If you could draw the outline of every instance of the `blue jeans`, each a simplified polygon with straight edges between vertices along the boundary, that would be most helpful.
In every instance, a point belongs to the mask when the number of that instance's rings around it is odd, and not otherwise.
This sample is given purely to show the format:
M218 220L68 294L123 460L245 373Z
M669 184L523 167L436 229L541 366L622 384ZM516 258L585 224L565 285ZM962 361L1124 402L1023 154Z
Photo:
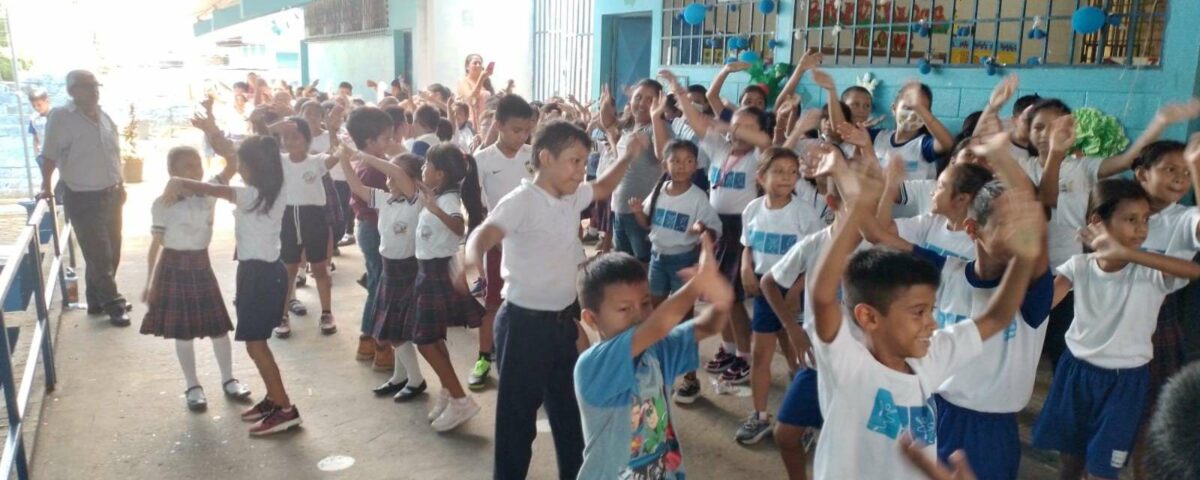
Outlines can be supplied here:
M363 310L361 332L365 335L370 335L374 316L374 307L376 292L382 269L382 258L379 251L380 243L380 235L375 223L359 221L356 227L357 232L356 237L357 243L361 250L365 261L367 277L367 288L368 292Z
M648 236L649 231L641 227L632 213L616 213L613 226L614 234L614 249L618 252L628 253L646 264L650 261L651 245Z
M699 252L695 250L673 255L661 254L657 252L653 252L649 266L649 285L651 294L657 297L665 297L681 288L685 282L678 275L679 271L696 265L699 259Z

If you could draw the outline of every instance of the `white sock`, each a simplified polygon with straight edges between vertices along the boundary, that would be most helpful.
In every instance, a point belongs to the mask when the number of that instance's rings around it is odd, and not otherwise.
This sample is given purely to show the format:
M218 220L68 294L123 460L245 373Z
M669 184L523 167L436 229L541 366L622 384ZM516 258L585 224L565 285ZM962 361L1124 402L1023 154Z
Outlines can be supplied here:
M410 345L407 343L403 345L395 347L393 374L387 382L394 385L408 380L407 368L401 360L400 362L400 350L405 345Z
M396 363L402 363L408 377L409 384L415 386L421 385L425 381L421 373L415 346L410 341L405 343L395 348Z
M231 342L227 334L222 336L212 338L213 348L214 352L221 374L223 384L233 379L232 367Z
M177 339L175 343L177 356L187 384L187 389L199 385L196 370L194 349L192 340L181 340Z
M750 352L740 351L742 350L736 350L736 356L744 360L748 363L749 363L751 356Z
M722 346L725 352L736 352L737 350L735 342L731 341L723 341Z

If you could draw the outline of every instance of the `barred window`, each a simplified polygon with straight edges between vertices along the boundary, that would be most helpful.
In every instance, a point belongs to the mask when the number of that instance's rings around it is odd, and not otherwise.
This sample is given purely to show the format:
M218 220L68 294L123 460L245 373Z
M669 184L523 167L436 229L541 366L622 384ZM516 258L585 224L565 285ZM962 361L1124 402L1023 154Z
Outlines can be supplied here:
M773 58L771 40L776 38L777 15L775 11L763 15L759 8L760 0L663 0L663 33L660 64L665 65L719 65L747 50L754 52L766 60ZM704 4L706 8L704 23L694 26L683 19L685 8L694 3Z
M388 0L315 0L304 6L306 37L311 38L358 33L386 29L388 25Z
M825 56L827 65L913 65L925 59L934 64L953 65L980 65L990 58L1005 66L1063 65L1158 66L1160 63L1168 0L796 0L791 61L796 62L808 48L818 48ZM1082 7L1096 7L1101 11L1102 27L1092 33L1078 33L1072 26L1073 14Z

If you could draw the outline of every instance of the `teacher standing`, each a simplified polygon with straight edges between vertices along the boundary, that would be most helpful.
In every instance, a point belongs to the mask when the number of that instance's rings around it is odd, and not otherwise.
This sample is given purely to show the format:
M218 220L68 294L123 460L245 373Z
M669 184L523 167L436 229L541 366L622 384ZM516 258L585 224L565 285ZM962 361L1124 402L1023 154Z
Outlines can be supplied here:
M42 197L50 196L50 180L57 167L64 186L61 202L72 225L86 264L86 295L89 315L106 314L113 326L129 326L128 304L117 288L115 277L120 260L122 237L122 208L126 198L120 171L120 151L117 126L99 106L99 83L93 73L76 69L67 75L66 84L72 101L66 105L54 108L48 116L43 150L44 160L42 167Z

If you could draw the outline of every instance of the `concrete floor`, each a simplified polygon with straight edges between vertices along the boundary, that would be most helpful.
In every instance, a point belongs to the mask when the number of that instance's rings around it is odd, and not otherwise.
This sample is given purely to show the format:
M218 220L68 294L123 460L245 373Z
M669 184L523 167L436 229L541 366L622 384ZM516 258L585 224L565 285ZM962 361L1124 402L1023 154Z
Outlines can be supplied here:
M304 479L313 478L488 479L492 462L495 396L494 385L476 396L484 411L451 434L436 434L425 421L431 397L404 406L372 396L370 390L388 377L353 359L365 291L354 282L363 270L360 251L354 246L343 248L334 277L334 309L341 330L335 336L320 335L315 314L293 318L293 337L271 342L288 390L305 421L303 427L268 439L250 438L237 415L246 405L222 397L218 370L206 340L196 344L198 370L210 404L206 413L190 413L183 400L184 385L171 342L137 333L145 305L135 304L133 327L113 328L103 319L75 311L66 313L57 334L58 389L50 394L39 427L32 468L36 478L207 478ZM739 422L751 409L748 397L714 394L707 374L701 373L705 396L687 408L673 408L687 469L693 478L784 478L783 467L771 439L750 448L737 445L732 438ZM146 273L145 253L148 240L149 204L159 192L160 184L132 186L126 208L125 249L118 280L125 296L139 300ZM220 205L210 254L227 302L233 299L234 276L232 220L228 205ZM447 340L461 379L477 353L476 331L452 330ZM552 441L541 421L529 478L556 478ZM261 399L264 389L241 344L234 344L234 371ZM776 408L786 385L786 365L777 357L770 402ZM331 456L352 456L354 465L336 472L323 471L318 465ZM1021 478L1053 478L1043 465L1026 465ZM315 288L301 288L299 298L317 312ZM710 356L717 342L709 340L702 348L703 355ZM437 381L428 366L423 367L434 391Z

